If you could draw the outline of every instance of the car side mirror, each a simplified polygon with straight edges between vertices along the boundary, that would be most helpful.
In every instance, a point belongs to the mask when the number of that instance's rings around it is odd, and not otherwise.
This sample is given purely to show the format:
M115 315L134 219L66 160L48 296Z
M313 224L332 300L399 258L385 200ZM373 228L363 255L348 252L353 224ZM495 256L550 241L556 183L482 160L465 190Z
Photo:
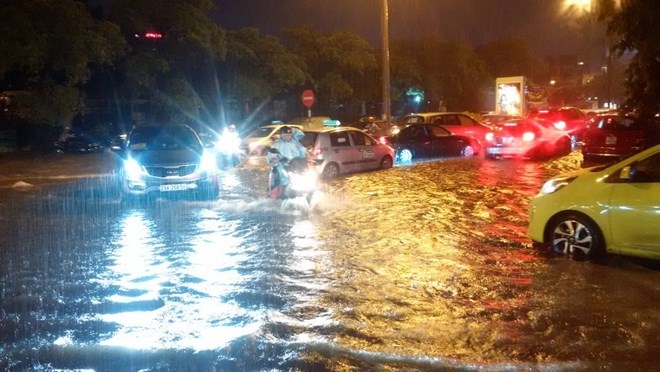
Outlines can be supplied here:
M632 179L632 171L633 167L629 165L624 167L623 167L620 172L619 177L622 180L628 180L628 181Z

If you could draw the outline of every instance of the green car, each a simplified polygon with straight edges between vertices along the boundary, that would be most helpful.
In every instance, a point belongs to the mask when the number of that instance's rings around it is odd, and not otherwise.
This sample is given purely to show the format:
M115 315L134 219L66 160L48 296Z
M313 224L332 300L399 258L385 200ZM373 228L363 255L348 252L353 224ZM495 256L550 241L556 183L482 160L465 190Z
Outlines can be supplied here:
M582 169L551 179L544 184L539 194L531 200L527 235L535 242L550 245L555 252L567 254L578 260L597 258L607 253L655 259L660 259L660 144L615 163L602 166Z

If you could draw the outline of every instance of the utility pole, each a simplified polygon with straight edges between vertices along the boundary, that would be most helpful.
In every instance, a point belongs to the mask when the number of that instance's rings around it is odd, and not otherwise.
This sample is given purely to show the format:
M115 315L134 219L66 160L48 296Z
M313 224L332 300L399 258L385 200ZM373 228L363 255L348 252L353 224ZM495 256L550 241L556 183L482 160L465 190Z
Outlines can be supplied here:
M382 44L382 118L388 125L391 120L390 86L390 77L389 54L389 30L388 0L382 0L382 13L381 22Z

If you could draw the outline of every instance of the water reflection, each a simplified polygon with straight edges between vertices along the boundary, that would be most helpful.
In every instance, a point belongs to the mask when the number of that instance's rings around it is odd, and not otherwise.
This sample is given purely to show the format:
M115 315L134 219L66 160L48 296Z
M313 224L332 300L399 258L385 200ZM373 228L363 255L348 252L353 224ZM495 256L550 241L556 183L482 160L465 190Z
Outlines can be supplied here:
M107 252L109 260L99 279L103 286L112 289L102 301L105 305L99 319L116 325L118 329L99 343L108 346L119 346L137 349L177 349L210 350L224 347L237 338L261 332L264 325L275 317L282 323L299 327L309 320L314 326L328 321L328 314L315 315L301 323L286 313L301 309L316 301L319 292L327 283L315 276L319 267L326 259L313 221L297 220L293 216L277 215L248 219L219 208L221 202L209 208L198 208L191 202L183 208L180 203L163 202L151 209L128 210L119 220L113 242ZM310 338L309 334L300 337Z

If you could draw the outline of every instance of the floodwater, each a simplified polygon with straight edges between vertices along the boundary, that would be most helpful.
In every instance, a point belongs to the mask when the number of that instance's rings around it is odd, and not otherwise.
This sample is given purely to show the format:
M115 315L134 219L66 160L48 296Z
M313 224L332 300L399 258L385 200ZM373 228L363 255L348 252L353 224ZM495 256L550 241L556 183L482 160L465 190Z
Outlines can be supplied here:
M657 305L660 292L660 272L651 264L614 256L601 263L575 262L535 248L525 235L528 202L548 177L581 167L581 156L575 152L566 157L544 162L447 159L346 176L323 185L309 212L299 200L283 204L265 199L267 167L257 159L242 167L224 171L221 197L213 202L169 197L142 204L122 203L112 186L112 176L80 177L62 184L3 189L0 198L0 369L12 371L53 370L130 371L240 371L541 370L653 370L660 360L660 315Z

